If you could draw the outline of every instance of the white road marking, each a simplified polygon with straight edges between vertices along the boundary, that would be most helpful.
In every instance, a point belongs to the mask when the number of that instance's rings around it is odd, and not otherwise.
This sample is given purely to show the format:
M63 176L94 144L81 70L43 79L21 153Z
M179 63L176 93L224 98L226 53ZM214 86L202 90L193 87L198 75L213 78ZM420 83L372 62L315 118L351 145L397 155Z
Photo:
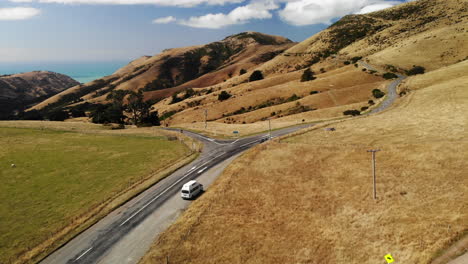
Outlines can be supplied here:
M246 146L250 144L252 144L261 140L254 140L256 141L252 141L248 143L244 144L238 147L240 148Z
M148 206L157 199L177 184L181 181L183 180L190 175L190 171L197 167L193 167L188 173L178 180L173 184L167 188L162 192L158 195L152 199L142 207L123 222L118 226L122 226L134 217ZM225 154L225 152L223 152L223 153L213 158L202 164L199 168L204 166L215 159ZM259 141L261 140L256 140L239 146L242 147ZM200 173L207 169L207 167L204 168L197 172Z
M90 251L93 247L91 247L88 249L83 253L75 259L75 261L78 260Z
M186 178L191 174L189 173L188 173L171 185L158 195L152 199L137 211L118 226L122 226L134 217L148 206L157 199L173 187ZM216 158L214 158L210 160L201 165L200 167L202 167L204 166L215 159ZM205 166L205 168L203 170L207 168Z
M195 169L196 169L196 166L192 167L190 170L186 171L189 173Z

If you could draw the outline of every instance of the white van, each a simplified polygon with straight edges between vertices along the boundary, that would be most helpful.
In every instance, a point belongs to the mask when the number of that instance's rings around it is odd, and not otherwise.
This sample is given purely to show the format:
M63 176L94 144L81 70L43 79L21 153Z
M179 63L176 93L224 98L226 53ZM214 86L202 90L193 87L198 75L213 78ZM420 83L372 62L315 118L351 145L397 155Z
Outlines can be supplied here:
M203 185L194 180L193 180L184 184L181 190L181 197L184 199L191 199L196 196L203 192Z

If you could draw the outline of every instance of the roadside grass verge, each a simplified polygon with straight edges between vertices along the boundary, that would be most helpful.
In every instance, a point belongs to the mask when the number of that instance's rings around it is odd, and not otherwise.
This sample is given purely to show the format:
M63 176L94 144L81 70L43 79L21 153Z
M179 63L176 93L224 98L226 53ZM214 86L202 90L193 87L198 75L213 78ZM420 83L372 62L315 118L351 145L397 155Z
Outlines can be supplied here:
M175 169L174 165L181 166L195 157L186 145L176 140L171 141L165 136L149 133L140 135L122 134L118 135L68 132L48 129L12 128L0 127L0 196L1 201L0 208L0 263L26 263L36 261L50 252L64 241L93 223L119 205L159 180Z
M370 264L384 262L384 256L390 252L398 263L429 263L443 249L468 231L468 180L466 172L468 151L466 119L468 92L468 76L455 79L447 79L418 90L399 100L398 106L379 114L333 123L335 132L316 127L305 133L260 145L248 151L229 166L223 174L175 223L159 236L152 248L140 263L164 263L168 257L170 263L333 263ZM382 149L377 154L377 201L372 199L372 171L370 149Z

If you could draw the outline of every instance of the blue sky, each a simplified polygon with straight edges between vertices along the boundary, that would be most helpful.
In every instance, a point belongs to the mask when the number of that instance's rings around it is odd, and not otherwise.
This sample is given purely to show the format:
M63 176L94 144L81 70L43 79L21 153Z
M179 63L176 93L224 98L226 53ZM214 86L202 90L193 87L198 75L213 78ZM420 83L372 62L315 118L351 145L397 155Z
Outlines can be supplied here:
M143 55L153 55L164 49L201 44L223 39L224 37L244 31L257 31L265 33L285 36L295 41L301 41L326 28L328 24L346 14L372 11L398 4L403 1L370 0L229 0L0 0L0 30L1 34L0 49L0 63L50 61L127 61Z

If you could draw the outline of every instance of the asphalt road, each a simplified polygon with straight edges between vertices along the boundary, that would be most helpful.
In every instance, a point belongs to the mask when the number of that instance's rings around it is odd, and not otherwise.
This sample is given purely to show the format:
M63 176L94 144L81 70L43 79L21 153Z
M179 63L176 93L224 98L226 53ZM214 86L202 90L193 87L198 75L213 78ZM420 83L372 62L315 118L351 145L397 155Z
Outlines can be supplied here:
M399 77L395 80L388 86L387 93L385 100L379 105L375 108L371 110L368 114L375 114L383 111L389 108L394 102L397 98L397 94L396 89L401 82L407 77L399 74L395 74ZM367 63L363 61L359 61L360 65L370 70L378 71L377 69Z
M209 186L229 163L235 157L244 151L264 141L269 135L264 133L249 137L232 140L216 140L193 132L183 131L184 134L201 141L204 145L201 155L194 161L175 172L115 210L111 213L41 261L42 264L84 263L117 264L137 263L141 257L145 254L158 234L165 230L189 205L191 201L185 201L180 198L179 191L184 183L194 179L200 180L205 187ZM388 108L397 99L396 88L405 77L400 77L389 85L387 98L376 108L370 114L378 113ZM272 137L282 136L310 126L312 124L303 124L297 126L280 129L272 132ZM375 68L363 62L359 62L370 70ZM179 129L169 129L179 131Z
M205 145L199 158L170 175L141 194L126 203L95 224L41 261L42 264L75 263L137 263L151 245L155 237L174 221L181 212L190 205L190 201L183 201L179 196L180 189L185 182L195 179L199 180L207 187L222 171L236 155L260 143L269 137L267 133L259 134L254 136L232 140L216 140L188 131L182 131L186 135L199 140ZM297 126L280 129L272 132L272 137L282 136L313 125L309 123Z

